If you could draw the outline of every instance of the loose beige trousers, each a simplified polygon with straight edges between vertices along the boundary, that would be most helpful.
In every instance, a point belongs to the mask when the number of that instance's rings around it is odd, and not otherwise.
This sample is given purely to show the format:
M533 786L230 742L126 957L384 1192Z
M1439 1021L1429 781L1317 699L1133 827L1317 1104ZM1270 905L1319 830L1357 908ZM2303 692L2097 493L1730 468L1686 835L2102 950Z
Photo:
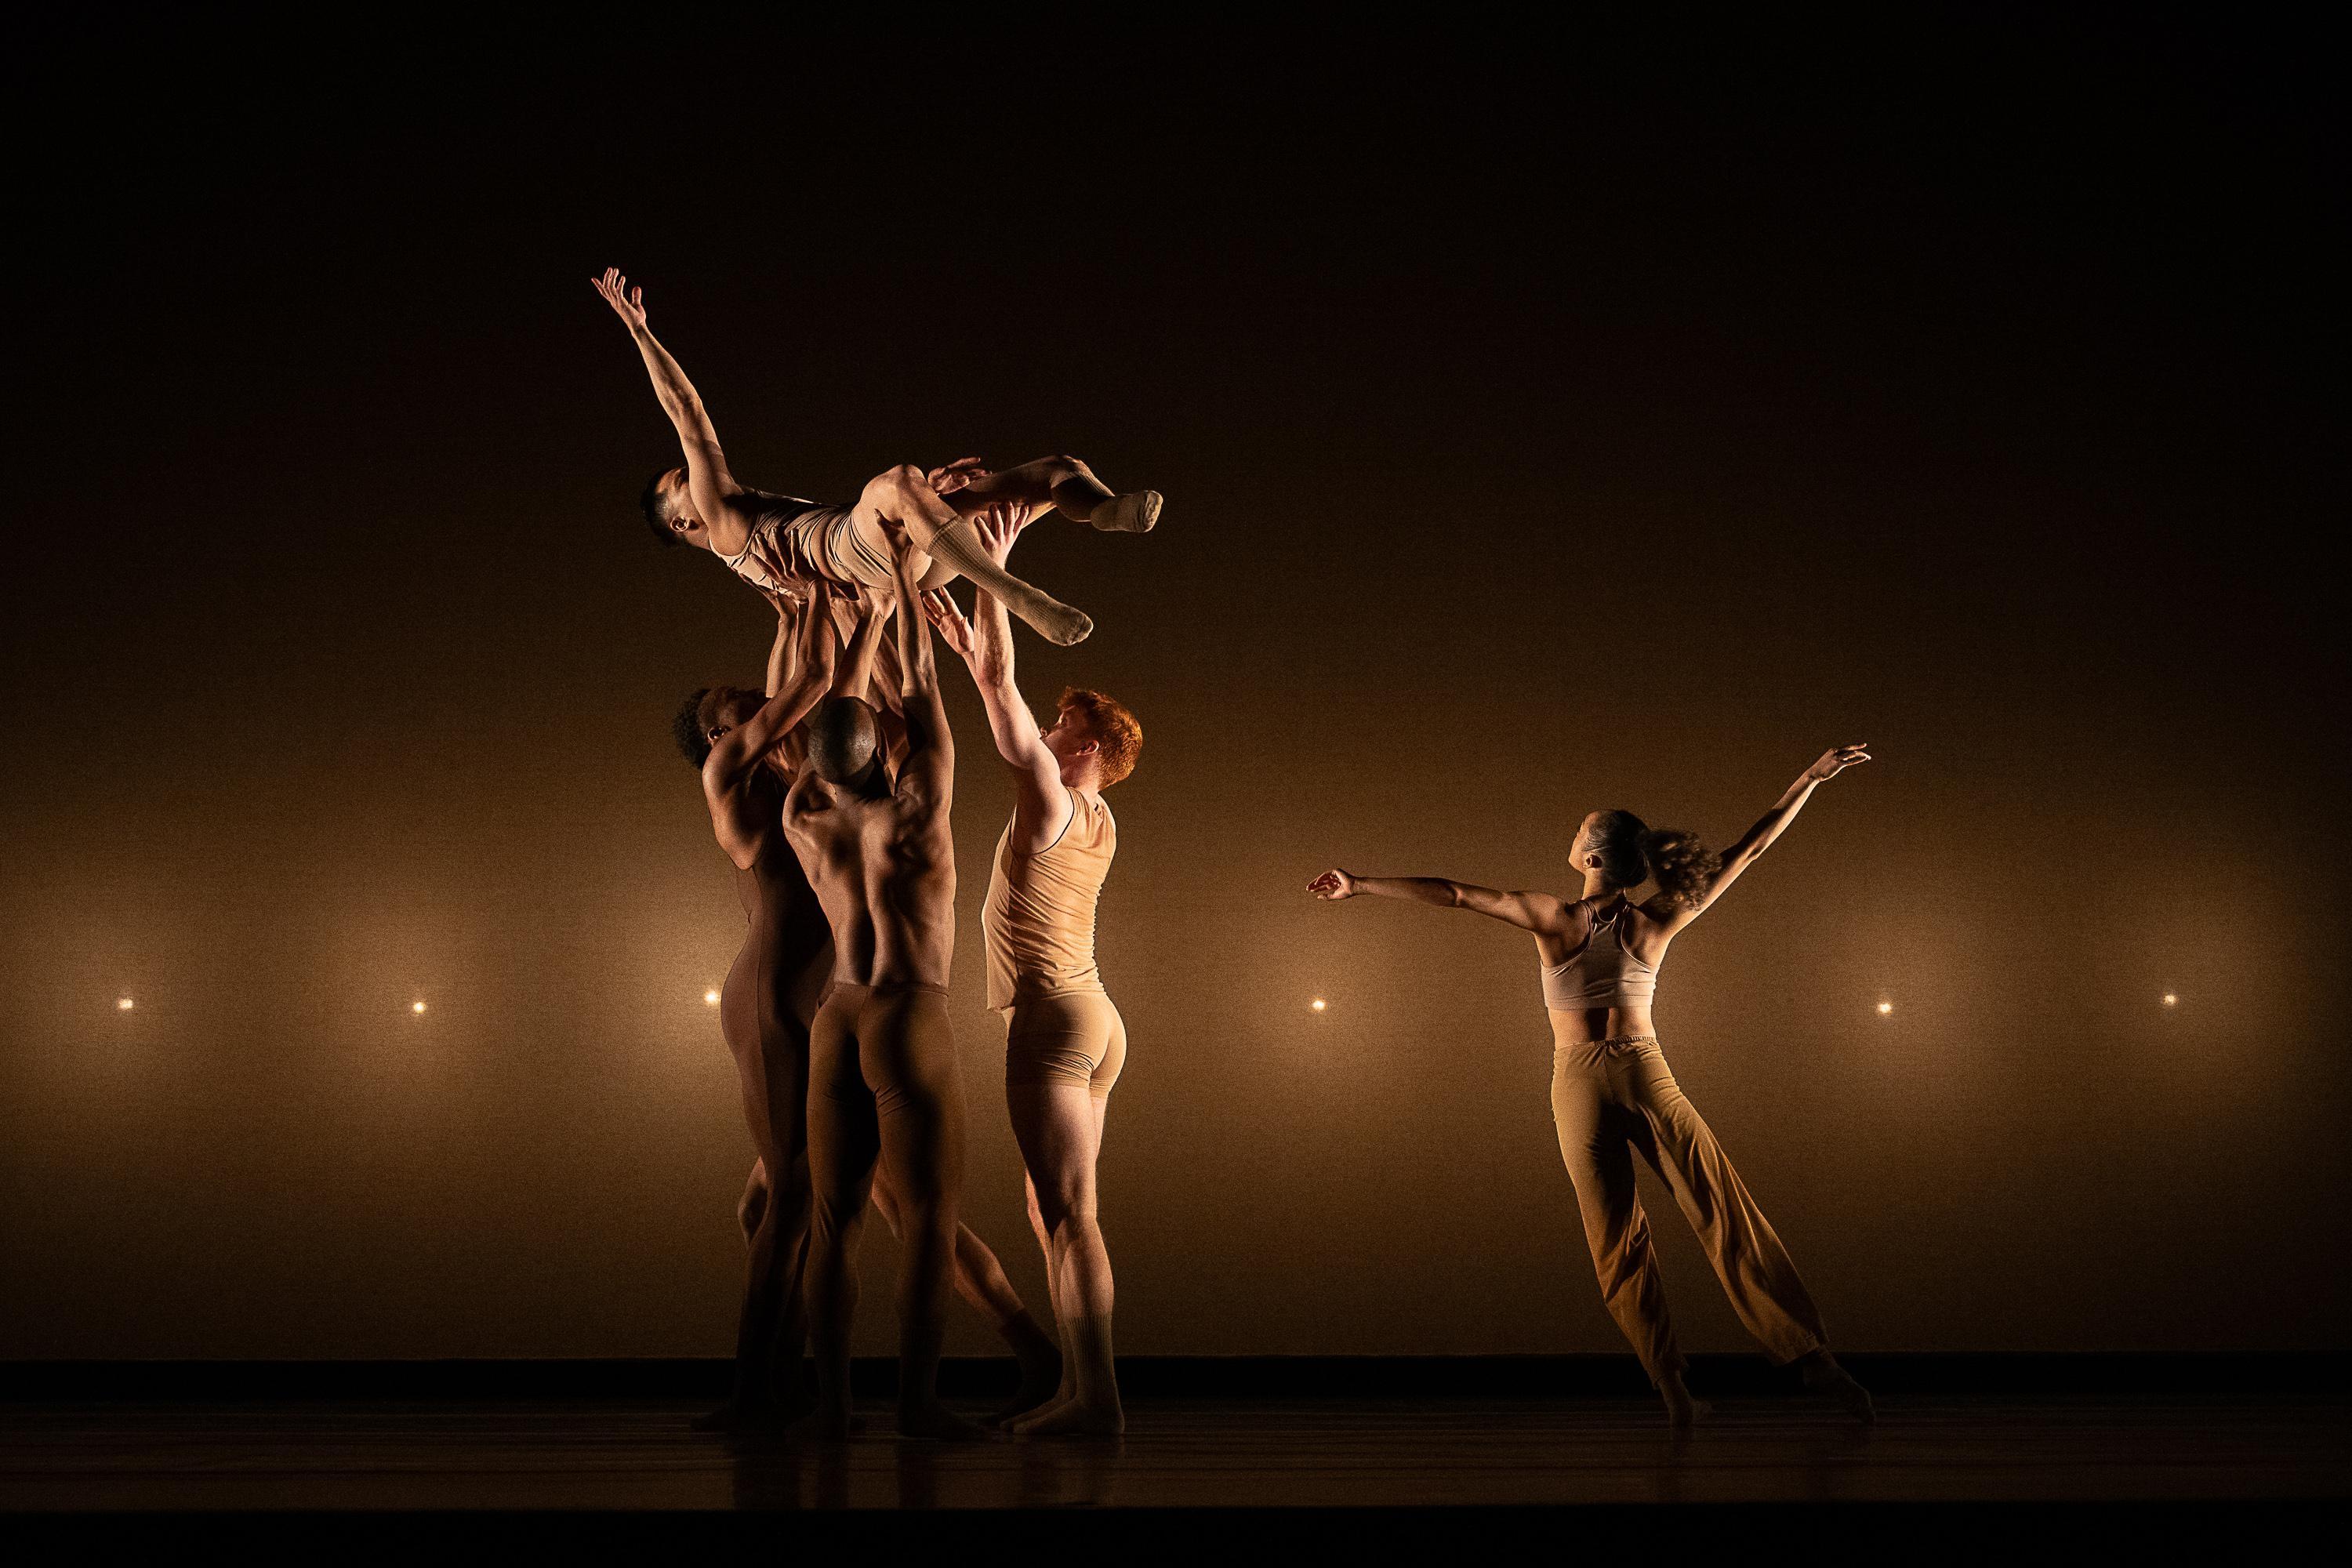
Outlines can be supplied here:
M1788 1363L1822 1346L1825 1335L1816 1309L1780 1239L1708 1128L1680 1089L1654 1037L1632 1037L1596 1042L1558 1042L1555 1050L1551 1099L1560 1151L1575 1190L1605 1305L1654 1384L1687 1364L1675 1340L1646 1215L1637 1195L1633 1154L1637 1152L1665 1182L1698 1237L1739 1320L1776 1364Z

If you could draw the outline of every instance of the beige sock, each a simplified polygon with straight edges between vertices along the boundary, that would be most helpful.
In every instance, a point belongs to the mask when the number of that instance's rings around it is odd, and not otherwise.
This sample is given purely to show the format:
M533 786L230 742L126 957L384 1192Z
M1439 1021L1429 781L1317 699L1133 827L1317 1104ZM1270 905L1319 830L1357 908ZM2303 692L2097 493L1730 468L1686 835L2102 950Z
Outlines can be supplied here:
M1155 527L1164 499L1154 489L1116 496L1097 503L1088 514L1087 521L1098 531L1146 532Z
M951 525L939 530L928 539L919 538L924 525L919 521L913 528L919 547L936 559L947 563L977 587L983 588L1049 641L1066 647L1084 640L1092 631L1091 618L1009 574L986 554L969 519L957 518Z

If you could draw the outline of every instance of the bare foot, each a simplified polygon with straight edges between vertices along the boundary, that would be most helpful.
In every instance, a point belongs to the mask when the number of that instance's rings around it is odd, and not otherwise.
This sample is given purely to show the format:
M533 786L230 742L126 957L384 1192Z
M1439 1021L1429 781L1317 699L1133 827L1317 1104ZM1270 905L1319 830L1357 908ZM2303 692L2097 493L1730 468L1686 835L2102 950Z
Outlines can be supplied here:
M1075 1399L1054 1405L1015 1424L1013 1430L1022 1437L1079 1436L1112 1436L1124 1433L1123 1411L1117 1405L1098 1409Z
M1075 1394L1057 1391L1052 1397L1027 1411L1009 1419L1003 1424L1006 1430L1018 1434L1028 1424L1057 1413L1065 1406L1075 1402Z
M1694 1398L1680 1378L1659 1384L1659 1392L1664 1403L1671 1426L1677 1429L1687 1429L1712 1415L1712 1406Z
M1020 1387L1005 1405L987 1418L985 1424L992 1426L1010 1427L1019 1421L1059 1403L1058 1378L1035 1380L1024 1376Z
M1868 1392L1825 1349L1802 1359L1800 1363L1806 1390L1811 1395L1834 1401L1863 1426L1875 1425L1874 1405Z

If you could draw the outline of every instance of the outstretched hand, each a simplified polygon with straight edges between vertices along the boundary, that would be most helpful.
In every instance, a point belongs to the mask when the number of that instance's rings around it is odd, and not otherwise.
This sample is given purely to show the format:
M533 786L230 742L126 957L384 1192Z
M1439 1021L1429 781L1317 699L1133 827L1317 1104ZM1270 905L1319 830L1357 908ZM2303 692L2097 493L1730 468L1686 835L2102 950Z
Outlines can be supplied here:
M617 268L608 268L601 279L592 279L592 286L634 331L646 324L646 315L642 298L642 286L631 287Z
M991 507L971 515L971 520L976 536L988 558L1000 566L1003 565L1019 533L1016 509L1009 503Z
M948 646L968 662L976 657L977 642L974 627L944 588L937 588L923 594L921 604L925 616Z
M981 479L988 478L990 471L980 458L966 457L929 470L926 476L927 481L935 493L942 496L952 493Z
M1307 884L1307 891L1327 901L1341 901L1357 895L1360 889L1356 877L1343 869L1335 868L1321 874Z
M1817 782L1826 782L1848 767L1872 760L1866 749L1868 742L1834 746L1828 751L1806 771L1806 776Z

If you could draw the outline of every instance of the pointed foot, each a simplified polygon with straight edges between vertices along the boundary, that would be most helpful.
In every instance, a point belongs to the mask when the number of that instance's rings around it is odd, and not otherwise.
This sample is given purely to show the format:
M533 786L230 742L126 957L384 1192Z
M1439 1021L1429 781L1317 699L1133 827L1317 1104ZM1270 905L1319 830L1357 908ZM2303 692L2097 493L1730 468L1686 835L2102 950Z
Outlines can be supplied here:
M1118 1407L1096 1408L1075 1399L1055 1405L1013 1425L1014 1435L1024 1437L1091 1436L1116 1436L1124 1433L1124 1412Z
M1158 521L1164 503L1161 494L1154 489L1117 496L1097 504L1088 515L1087 521L1098 531L1143 533L1151 531Z
M1083 613L1041 595L1042 603L1030 606L1013 606L1023 620L1047 640L1058 646L1074 646L1088 637L1095 627L1091 618Z
M1835 1403L1851 1417L1864 1426L1875 1425L1874 1404L1868 1391L1824 1350L1801 1363L1805 1388L1811 1395Z

